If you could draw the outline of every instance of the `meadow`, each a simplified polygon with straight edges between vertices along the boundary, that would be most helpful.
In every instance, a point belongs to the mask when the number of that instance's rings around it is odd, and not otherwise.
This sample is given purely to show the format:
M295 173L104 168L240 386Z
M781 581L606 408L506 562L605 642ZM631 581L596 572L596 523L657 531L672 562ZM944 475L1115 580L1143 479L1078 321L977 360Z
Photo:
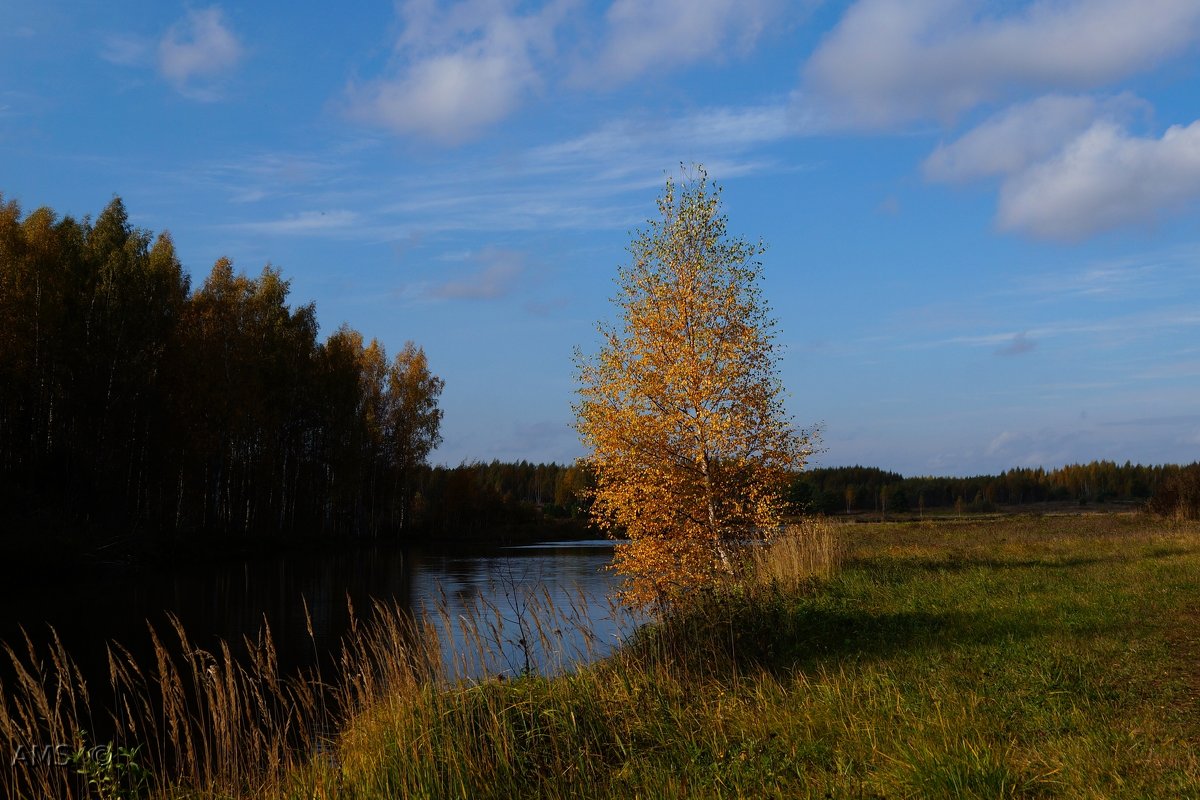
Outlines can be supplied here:
M315 798L478 797L1039 797L1200 797L1200 526L1137 513L1005 516L866 524L809 523L773 548L753 552L753 581L706 596L640 632L615 655L569 673L458 683L431 659L421 643L432 635L380 610L346 646L339 676L299 681L272 676L265 644L258 665L226 664L218 654L165 662L177 671L175 682L196 681L203 699L152 713L162 681L148 664L143 684L123 666L131 697L145 696L146 720L125 727L125 754L105 764L76 760L92 796ZM6 697L0 744L31 735L20 724L55 715L63 700L47 672ZM37 796L34 777L10 766L6 789ZM568 613L529 629L550 637ZM161 694L181 699L186 694L169 682Z

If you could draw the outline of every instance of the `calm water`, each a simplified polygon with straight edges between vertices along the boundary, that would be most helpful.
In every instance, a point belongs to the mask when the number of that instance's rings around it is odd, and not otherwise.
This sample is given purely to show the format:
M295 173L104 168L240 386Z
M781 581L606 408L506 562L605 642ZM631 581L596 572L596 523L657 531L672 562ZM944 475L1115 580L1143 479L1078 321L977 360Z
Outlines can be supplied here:
M0 638L16 645L24 628L35 642L44 641L53 625L94 686L107 684L105 649L108 641L119 641L148 665L150 623L170 642L169 614L178 617L196 645L210 649L221 639L234 643L255 636L264 620L270 625L283 670L295 670L337 651L351 620L348 600L359 618L367 617L373 602L396 603L407 609L442 609L438 619L451 630L442 636L444 658L474 675L518 672L528 666L544 671L557 671L580 659L604 654L634 627L632 621L615 619L608 599L617 581L605 568L613 553L608 541L551 542L521 547L444 550L383 547L342 553L298 554L204 567L130 571L58 584L0 586ZM545 619L540 637L532 618L547 598L559 610L556 619ZM464 634L464 619L473 608L485 622ZM490 640L491 656L480 662L478 639ZM310 617L316 644L307 632L306 607Z

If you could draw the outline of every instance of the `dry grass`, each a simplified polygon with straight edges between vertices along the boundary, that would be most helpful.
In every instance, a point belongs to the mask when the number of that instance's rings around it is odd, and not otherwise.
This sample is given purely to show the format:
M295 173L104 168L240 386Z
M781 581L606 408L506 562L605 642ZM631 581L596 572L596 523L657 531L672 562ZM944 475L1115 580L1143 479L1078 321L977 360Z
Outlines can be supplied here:
M140 664L118 643L109 648L108 661L113 703L97 727L84 678L56 635L44 654L26 638L24 652L4 647L17 679L13 687L0 686L0 751L10 755L0 776L0 796L38 798L127 797L164 794L175 787L187 787L209 796L250 796L330 748L338 726L387 694L417 686L439 673L436 635L416 627L409 615L381 604L366 623L355 620L344 642L332 681L318 668L288 676L280 671L269 628L265 624L255 641L245 641L246 655L238 659L224 642L214 652L197 646L176 620L168 638L151 629L154 664ZM112 733L111 759L90 757L88 733L99 728ZM41 757L30 749L60 744L67 748Z
M299 674L282 674L271 633L265 625L239 658L227 643L208 650L197 645L176 620L165 634L152 630L153 663L139 663L117 643L107 653L113 705L94 710L83 675L56 636L40 650L27 637L21 650L4 646L17 681L0 689L0 752L25 756L7 759L0 774L0 796L34 798L417 796L528 791L532 784L550 796L583 782L607 781L605 774L664 736L673 736L671 721L642 712L679 703L694 682L746 659L740 640L762 636L737 621L760 592L791 591L834 573L841 554L836 525L811 519L751 551L754 580L707 597L688 610L679 609L598 667L573 673L574 666L606 654L593 634L595 606L585 598L555 602L544 590L505 585L499 606L479 601L464 613L452 613L445 597L419 622L396 607L377 604L364 620L354 616L337 658ZM111 733L110 759L90 755L89 730ZM603 611L632 631L636 621L617 606ZM30 747L67 743L48 758L30 757ZM707 638L720 640L695 660L695 642ZM453 640L453 658L445 659L442 641Z
M375 604L366 620L351 611L351 626L334 661L314 651L317 667L294 675L281 672L269 627L264 624L255 640L246 640L241 658L225 642L210 650L197 646L176 619L166 637L151 628L153 663L140 663L119 643L109 646L108 666L113 702L105 709L93 709L84 676L53 631L49 647L38 648L27 636L22 650L3 645L16 680L13 686L0 685L0 752L6 755L0 775L0 797L27 798L157 797L161 796L254 797L336 757L339 732L383 709L414 704L486 675L559 674L606 651L592 632L594 605L581 596L555 603L543 588L522 586L514 579L500 589L501 605L478 598L463 612L453 613L445 596L418 620L397 606ZM110 760L89 755L95 748L89 730L111 734ZM612 605L606 611L613 619L625 614ZM308 635L317 647L310 620Z
M811 517L788 526L778 535L749 551L750 565L755 581L761 584L775 583L786 589L791 590L814 578L827 579L833 576L841 565L844 555L844 537L841 526L825 517Z

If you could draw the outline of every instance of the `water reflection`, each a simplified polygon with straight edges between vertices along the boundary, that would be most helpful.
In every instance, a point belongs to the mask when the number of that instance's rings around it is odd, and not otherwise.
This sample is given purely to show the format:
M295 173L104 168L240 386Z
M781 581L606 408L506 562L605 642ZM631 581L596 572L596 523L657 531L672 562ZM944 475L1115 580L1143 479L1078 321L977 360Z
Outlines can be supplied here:
M412 571L415 607L436 620L443 640L443 654L456 674L468 677L495 674L513 674L531 670L552 674L607 654L636 627L638 620L623 611L611 599L616 580L607 568L611 561L611 541L598 540L579 542L555 542L508 548L488 556L424 556Z
M121 641L142 664L151 663L147 622L170 642L169 616L176 616L197 646L213 649L221 639L237 646L244 637L255 637L264 621L270 625L283 671L295 671L335 652L351 623L351 605L360 617L377 601L435 615L440 622L445 660L479 674L512 673L530 667L543 671L558 671L577 660L605 654L634 624L613 615L608 598L615 587L615 577L605 568L611 561L611 542L602 541L554 542L535 546L446 550L378 547L338 553L298 554L212 566L112 573L64 582L10 583L0 587L0 640L19 643L25 630L35 642L48 639L48 626L53 626L94 687L107 685L106 644ZM531 614L553 608L555 616L538 629ZM473 630L461 622L472 611L483 613ZM479 655L481 640L495 650L489 655Z

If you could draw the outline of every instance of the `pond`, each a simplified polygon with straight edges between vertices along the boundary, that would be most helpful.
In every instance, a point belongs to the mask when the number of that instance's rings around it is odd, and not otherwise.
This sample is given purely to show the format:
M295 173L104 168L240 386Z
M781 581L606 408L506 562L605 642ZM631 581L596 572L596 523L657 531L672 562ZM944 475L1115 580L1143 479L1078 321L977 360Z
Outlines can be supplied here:
M282 672L293 672L335 655L354 615L365 619L376 602L427 613L439 629L444 662L466 678L525 671L558 672L580 661L605 655L636 626L609 601L619 580L608 569L613 544L606 540L550 542L516 547L370 547L326 553L297 553L212 565L110 572L57 585L44 581L34 585L10 582L0 588L0 639L20 648L24 630L39 647L49 639L49 625L55 629L93 688L107 685L106 648L111 640L124 644L141 664L152 664L149 623L168 644L173 641L169 618L177 618L195 645L211 650L222 640L235 644L256 636L264 621L270 626ZM8 664L2 665L0 675L8 683Z

